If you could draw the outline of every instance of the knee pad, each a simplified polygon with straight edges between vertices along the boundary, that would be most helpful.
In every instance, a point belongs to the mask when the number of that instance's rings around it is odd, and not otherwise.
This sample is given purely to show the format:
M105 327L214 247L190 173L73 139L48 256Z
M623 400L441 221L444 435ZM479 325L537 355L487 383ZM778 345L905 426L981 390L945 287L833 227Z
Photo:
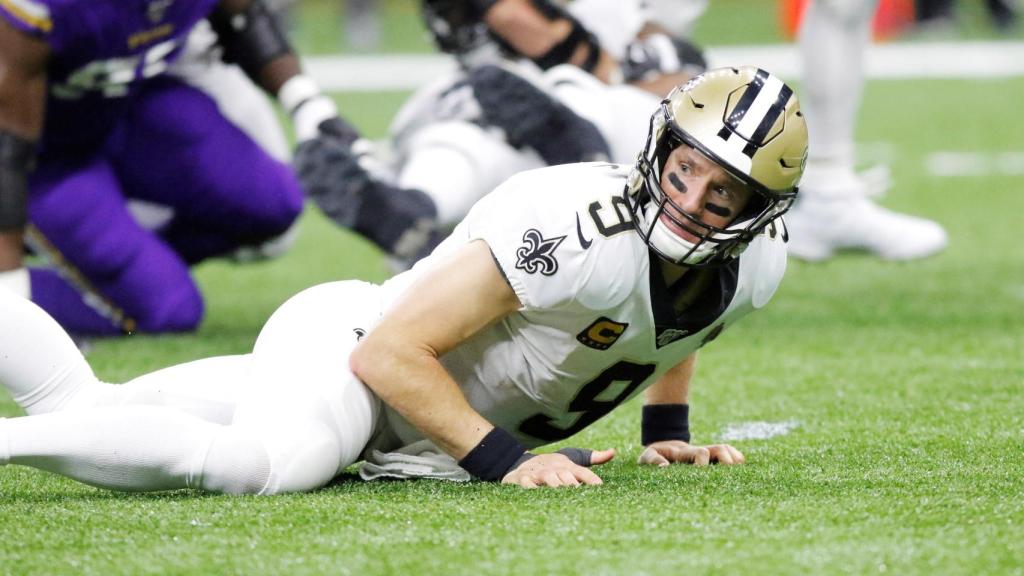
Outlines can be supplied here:
M318 421L301 421L289 420L267 430L274 438L267 438L267 434L263 434L263 444L268 450L270 469L269 480L259 493L265 495L281 493L310 491L324 486L338 473L341 462L341 450L338 440L328 426Z
M271 463L267 450L256 435L226 425L213 440L204 454L200 455L200 461L194 464L188 483L190 487L195 487L214 492L230 494L261 494L268 485L271 473Z

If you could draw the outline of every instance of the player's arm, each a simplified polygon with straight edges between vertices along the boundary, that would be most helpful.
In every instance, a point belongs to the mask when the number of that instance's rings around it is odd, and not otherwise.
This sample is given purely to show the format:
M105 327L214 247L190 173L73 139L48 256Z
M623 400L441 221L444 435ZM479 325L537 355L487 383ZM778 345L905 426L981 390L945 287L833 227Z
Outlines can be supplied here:
M0 272L21 267L23 246L22 241L27 215L28 175L34 166L37 143L41 135L44 113L47 76L46 67L50 49L44 42L16 29L4 19L0 17Z
M440 357L483 328L518 310L522 306L496 264L487 243L476 240L461 249L410 286L367 337L350 354L350 368L368 387L443 450L454 457L473 475L486 480L500 480L528 487L543 485L553 486L600 483L600 479L587 468L575 464L562 454L544 454L525 460L526 450L507 432L490 423L470 405L457 384L439 361ZM599 463L611 458L609 452L594 452L591 463Z
M723 464L742 464L745 460L741 452L727 444L700 446L691 444L688 419L689 407L689 387L695 368L697 354L694 352L664 375L652 386L645 391L642 421L642 442L645 447L637 462L643 465L666 466L672 463L687 463L697 465L706 465L713 462Z
M317 83L303 72L298 58L293 50L280 21L266 0L221 0L209 17L210 22L224 51L224 61L235 63L255 82L270 94L275 96L292 119L297 141L301 142L326 137L343 137L346 146L358 138L356 131L340 118L333 100L322 94Z
M618 63L598 45L597 38L567 13L553 7L551 16L541 11L529 0L475 0L484 5L484 20L490 30L521 54L529 58L545 69L564 63L569 63L580 67L607 83L618 81L621 75Z

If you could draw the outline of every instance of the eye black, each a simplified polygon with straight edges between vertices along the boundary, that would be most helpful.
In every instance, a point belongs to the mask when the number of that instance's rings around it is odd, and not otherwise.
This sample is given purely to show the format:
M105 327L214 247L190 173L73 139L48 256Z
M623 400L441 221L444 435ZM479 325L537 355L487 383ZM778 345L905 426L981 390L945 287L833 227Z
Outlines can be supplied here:
M674 172L669 172L668 178L671 184L678 190L685 193L687 189L686 185L682 181Z

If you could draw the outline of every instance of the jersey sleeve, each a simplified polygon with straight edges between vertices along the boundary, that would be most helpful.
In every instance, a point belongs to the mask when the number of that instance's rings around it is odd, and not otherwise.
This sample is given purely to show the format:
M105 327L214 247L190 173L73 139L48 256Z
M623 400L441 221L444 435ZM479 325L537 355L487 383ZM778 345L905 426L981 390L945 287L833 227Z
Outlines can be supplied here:
M780 285L787 266L787 256L784 236L780 231L780 223L772 223L765 232L754 239L740 257L740 285L749 292L750 303L754 309L764 308L772 298Z
M49 5L36 0L0 0L0 17L17 29L36 37L46 37L53 31L53 21Z
M590 201L587 168L578 165L540 169L521 173L511 178L475 205L463 223L470 240L483 240L488 244L498 266L526 310L558 309L576 303L589 308L600 308L628 292L631 285L608 272L616 268L608 266L608 244L594 237L593 226L588 220L587 207Z

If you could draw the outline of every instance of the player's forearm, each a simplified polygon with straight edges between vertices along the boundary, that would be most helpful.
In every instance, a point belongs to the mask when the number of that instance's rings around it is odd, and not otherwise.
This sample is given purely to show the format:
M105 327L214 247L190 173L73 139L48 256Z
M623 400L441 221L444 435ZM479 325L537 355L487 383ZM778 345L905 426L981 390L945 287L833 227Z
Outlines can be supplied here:
M248 76L270 94L276 96L284 83L291 78L302 73L301 66L277 16L264 0L222 0L210 17L210 21L225 52L225 59L238 64Z
M34 169L37 142L41 134L44 114L47 77L45 72L50 50L46 44L16 30L0 19L0 271L14 270L22 265L23 231L27 218L28 174Z
M697 353L695 352L667 372L653 385L644 392L644 405L665 404L684 404L688 403L689 388L696 364Z
M570 63L590 72L603 81L612 82L621 76L619 65L611 56L601 49L595 37L567 13L554 7L551 14L544 14L528 0L503 0L494 4L484 15L484 20L490 29L518 52L535 62L544 69L563 63Z
M23 243L21 230L8 231L0 232L0 272L4 272L17 269L22 266L22 261Z
M485 13L484 19L489 28L518 51L529 58L536 58L546 53L560 41L567 37L572 28L571 22L562 18L550 20L525 0L504 0L498 2Z
M383 334L370 334L378 339L367 339L350 354L350 368L377 396L400 414L440 448L457 459L461 459L475 447L493 426L469 405L458 386L433 354L428 351L407 347L395 340L393 345L382 344L388 337Z

